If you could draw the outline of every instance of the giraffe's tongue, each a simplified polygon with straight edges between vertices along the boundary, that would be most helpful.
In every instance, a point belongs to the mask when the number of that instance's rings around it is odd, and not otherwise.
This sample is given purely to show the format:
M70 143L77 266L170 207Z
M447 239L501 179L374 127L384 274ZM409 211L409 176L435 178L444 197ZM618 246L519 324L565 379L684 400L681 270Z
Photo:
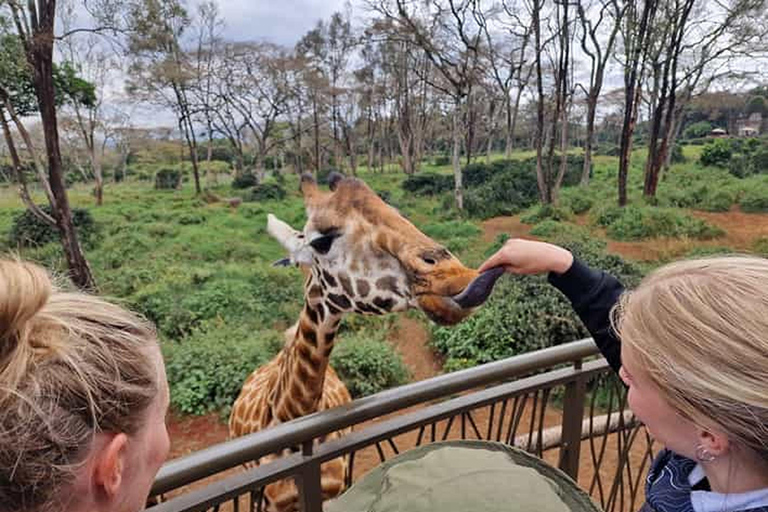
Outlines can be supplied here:
M473 308L480 305L486 301L492 291L497 280L504 272L504 267L494 267L482 273L471 282L464 291L457 295L453 296L453 300L463 309Z

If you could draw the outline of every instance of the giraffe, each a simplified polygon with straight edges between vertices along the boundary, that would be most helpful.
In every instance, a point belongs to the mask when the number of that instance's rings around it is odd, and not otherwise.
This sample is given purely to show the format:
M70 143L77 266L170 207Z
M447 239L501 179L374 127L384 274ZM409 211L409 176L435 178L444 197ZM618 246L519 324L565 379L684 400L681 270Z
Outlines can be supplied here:
M429 238L382 200L363 181L334 174L329 181L331 192L321 190L311 175L303 175L300 181L308 220L301 233L270 214L268 218L268 231L289 253L290 262L301 266L305 272L304 305L296 324L286 331L286 344L274 359L254 371L246 380L231 412L229 427L231 437L244 435L315 412L345 404L351 400L349 392L328 363L338 327L343 315L349 313L380 315L416 307L425 312L430 319L441 324L454 324L470 314L490 293L489 279L464 266L447 250ZM298 510L298 493L292 481L285 480L268 485L264 492L268 512L283 512ZM321 484L324 499L335 497L343 491L347 459L339 458L323 464ZM466 297L472 282L481 283L480 290L474 290ZM274 459L277 455L260 459L259 464ZM338 437L343 431L326 436L326 440Z

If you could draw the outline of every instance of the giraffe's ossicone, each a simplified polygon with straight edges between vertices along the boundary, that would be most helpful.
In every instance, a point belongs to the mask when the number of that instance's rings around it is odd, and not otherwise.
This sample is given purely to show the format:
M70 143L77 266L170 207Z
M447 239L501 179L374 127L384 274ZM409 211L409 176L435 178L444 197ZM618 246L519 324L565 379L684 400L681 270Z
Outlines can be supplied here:
M267 231L288 251L288 261L305 269L304 305L298 321L286 334L286 345L274 359L254 372L246 381L234 405L230 419L230 435L235 436L247 434L318 411L338 406L350 401L350 394L328 363L341 317L347 313L372 314L378 315L418 308L434 321L446 325L456 324L487 298L498 274L479 276L476 270L467 268L445 248L424 234L360 180L335 176L330 180L331 191L322 191L311 175L304 175L301 184L308 219L302 230L298 231L270 214ZM265 490L268 511L298 510L297 491L292 482L286 481L270 485ZM346 462L341 458L324 464L322 483L324 497L331 498L343 491Z

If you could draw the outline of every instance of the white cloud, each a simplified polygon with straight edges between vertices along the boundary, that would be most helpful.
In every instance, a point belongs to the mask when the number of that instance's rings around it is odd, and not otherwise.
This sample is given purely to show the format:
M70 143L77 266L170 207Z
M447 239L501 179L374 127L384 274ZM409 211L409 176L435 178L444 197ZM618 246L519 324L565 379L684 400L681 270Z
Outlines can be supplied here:
M291 47L308 31L314 27L319 20L328 20L333 13L344 9L344 0L286 0L282 1L266 0L249 1L245 0L219 0L219 8L226 25L223 35L226 40L254 40L267 41Z

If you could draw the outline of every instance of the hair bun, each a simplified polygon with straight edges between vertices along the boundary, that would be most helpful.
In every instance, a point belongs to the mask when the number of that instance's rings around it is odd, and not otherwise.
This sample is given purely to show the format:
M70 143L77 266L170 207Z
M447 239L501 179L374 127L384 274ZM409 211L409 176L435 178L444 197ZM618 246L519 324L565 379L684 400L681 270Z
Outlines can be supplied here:
M46 270L37 265L25 262L9 260L0 260L0 375L4 374L8 364L13 364L10 357L22 345L27 344L27 331L28 323L43 307L47 302L53 290L52 282Z

